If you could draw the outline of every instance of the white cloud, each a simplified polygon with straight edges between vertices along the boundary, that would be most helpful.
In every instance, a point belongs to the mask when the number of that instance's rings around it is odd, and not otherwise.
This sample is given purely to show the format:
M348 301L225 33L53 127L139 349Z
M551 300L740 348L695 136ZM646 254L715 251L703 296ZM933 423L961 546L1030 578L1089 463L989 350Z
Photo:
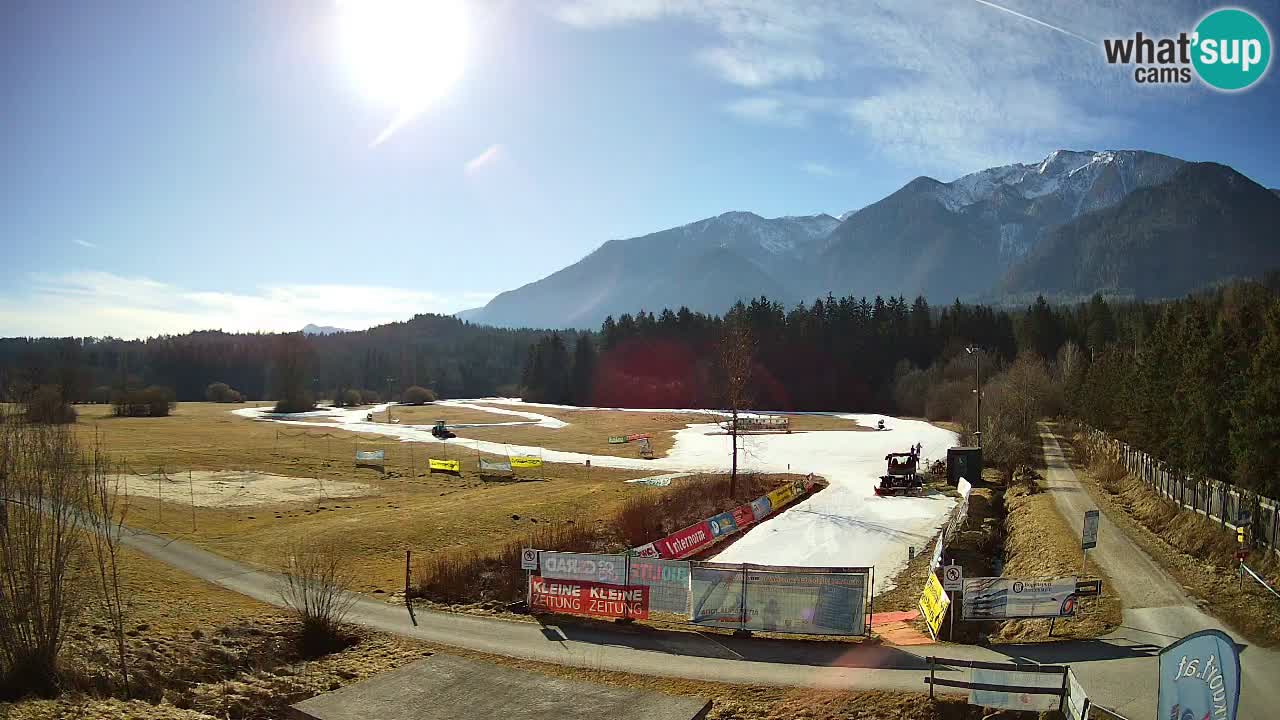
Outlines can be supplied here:
M1099 0L1068 4L1057 0L1011 0L963 2L908 2L885 0L565 0L553 5L552 15L571 26L587 29L656 21L692 23L712 34L692 51L692 62L729 84L768 92L728 103L725 109L741 120L784 127L807 127L820 115L842 123L854 136L870 138L872 149L888 158L933 174L955 175L1009 160L1031 160L1057 147L1105 145L1109 131L1125 121L1126 112L1158 102L1177 103L1177 95L1136 87L1127 75L1106 65L1099 50L1085 43L1106 37L1186 29L1203 11L1193 0L1177 0L1157 5Z
M814 162L806 162L800 167L803 171L809 174L821 177L831 177L837 175L837 171L826 164Z
M737 85L753 88L766 86L789 80L817 80L825 73L825 67L822 60L811 54L767 53L763 54L737 49L718 47L705 50L699 56L702 62L716 71L724 80Z
M468 174L475 174L487 166L496 162L502 157L504 150L502 144L492 144L478 155L467 162L464 166L464 171Z
M78 245L85 248L94 249L98 248L97 244L82 239L73 239L73 242Z
M132 277L93 271L28 275L29 286L0 297L0 336L42 335L141 337L203 329L234 331L293 331L309 323L359 329L387 322L407 320L420 312L450 313L484 304L495 294L482 292L438 293L414 289L361 285L298 284L261 287L253 294L189 289L143 277Z

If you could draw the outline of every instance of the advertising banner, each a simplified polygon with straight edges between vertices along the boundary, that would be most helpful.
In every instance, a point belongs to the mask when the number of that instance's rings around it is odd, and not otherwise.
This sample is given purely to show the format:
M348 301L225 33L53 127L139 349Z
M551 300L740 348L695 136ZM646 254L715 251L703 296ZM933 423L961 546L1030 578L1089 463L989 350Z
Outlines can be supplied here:
M969 682L977 684L1009 686L1011 690L980 689L974 687L970 691L969 704L989 708L1041 712L1061 709L1062 697L1056 691L1061 691L1063 677L1057 673L1028 672L978 668L972 668ZM1043 694L1025 691L1021 688L1052 691Z
M651 542L633 549L630 554L634 557L651 558L659 558L661 557L655 545Z
M648 598L649 590L645 587L622 587L570 580L554 580L534 575L530 577L529 600L532 611L551 612L601 618L620 618L647 619L649 613Z
M609 444L624 444L628 442L626 436L609 436L608 439Z
M751 502L750 505L754 518L758 522L762 520L770 514L772 510L772 506L767 496L763 496Z
M618 555L556 552L542 551L539 559L541 574L545 579L570 580L615 585L625 585L625 557Z
M813 473L809 473L806 477L804 481L804 488L806 492L812 491L816 484L816 482Z
M1230 637L1221 631L1209 629L1194 633L1161 650L1159 656L1158 718L1232 720L1236 718L1241 683L1238 649Z
M766 496L774 510L780 509L793 499L794 493L792 486L788 484L769 492Z
M503 461L491 462L481 458L479 461L479 469L482 471L495 471L510 472L512 468L510 461Z
M743 505L732 509L731 514L735 523L739 530L743 530L756 522L755 516L750 505Z
M511 456L510 463L513 468L534 468L541 467L543 463L542 458L533 456Z
M723 513L709 519L708 523L715 538L723 537L735 533L738 529L732 513Z
M649 611L681 615L687 617L689 610L690 563L686 561L653 559L637 557L633 557L629 560L628 585L634 587L647 587L649 591Z
M385 451L381 450L375 451L357 451L354 456L357 463L362 463L382 464L385 460Z
M460 462L457 460L450 460L428 459L429 471L438 471L456 473L460 473Z
M662 557L668 559L681 559L697 553L713 544L714 538L708 521L703 521L678 531L653 543Z
M934 573L930 572L925 586L918 604L922 614L932 634L936 640L944 617L950 605L951 600Z
M1074 614L1077 598L1075 577L1062 578L1017 579L1003 578L970 578L964 580L962 610L964 619L1046 618L1069 616Z
M690 620L695 624L717 627L741 628L744 596L744 571L738 566L715 567L699 563L691 566L690 591Z
M648 433L639 433L637 434L631 434L626 436L626 442L632 442L641 439L648 439L652 436Z
M822 635L861 635L865 633L865 610L867 579L866 574L774 572L753 569L747 572L745 605L746 625L747 630Z

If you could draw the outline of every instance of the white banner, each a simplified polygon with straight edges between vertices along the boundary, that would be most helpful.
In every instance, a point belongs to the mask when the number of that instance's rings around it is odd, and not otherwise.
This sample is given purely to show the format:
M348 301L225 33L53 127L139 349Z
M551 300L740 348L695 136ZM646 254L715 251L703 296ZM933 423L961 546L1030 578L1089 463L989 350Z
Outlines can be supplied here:
M625 557L618 555L574 553L544 551L539 554L540 575L548 579L569 580L616 585L625 585Z
M962 608L963 619L1049 618L1074 615L1077 598L1075 577L1062 578L1042 578L1022 579L1000 578L969 578L964 580Z
M1022 692L1011 692L991 690L982 690L974 688L970 690L969 704L988 708L1009 709L1024 711L1050 711L1059 709L1062 699L1059 695ZM1062 685L1062 676L1057 673L1026 672L972 668L970 682L976 683L1022 687L1027 688L1060 689Z
M640 586L649 587L649 608L651 612L659 612L687 616L689 609L690 562L686 561L669 560L639 557L631 557L628 561L629 585L633 587Z

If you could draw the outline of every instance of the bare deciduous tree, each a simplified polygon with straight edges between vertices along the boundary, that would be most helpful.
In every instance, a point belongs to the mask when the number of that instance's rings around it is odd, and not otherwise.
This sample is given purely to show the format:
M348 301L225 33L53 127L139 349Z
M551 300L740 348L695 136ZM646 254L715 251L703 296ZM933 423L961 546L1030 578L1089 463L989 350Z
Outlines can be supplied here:
M285 603L301 620L303 627L303 648L309 653L320 651L332 646L338 638L340 625L358 597L347 589L351 583L351 573L348 564L334 545L309 538L302 538L290 546L282 566L281 596Z
M750 401L750 386L755 345L749 326L740 312L730 312L725 319L720 345L720 358L725 380L725 400L731 415L729 431L732 443L732 460L729 490L731 496L735 495L738 472L739 431L738 414Z

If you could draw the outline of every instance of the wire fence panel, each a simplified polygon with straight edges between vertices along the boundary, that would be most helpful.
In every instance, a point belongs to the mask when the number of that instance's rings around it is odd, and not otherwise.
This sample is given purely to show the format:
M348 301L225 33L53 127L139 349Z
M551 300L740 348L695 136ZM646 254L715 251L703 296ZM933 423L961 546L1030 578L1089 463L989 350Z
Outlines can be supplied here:
M1209 478L1196 478L1177 471L1158 459L1123 442L1110 437L1099 429L1087 428L1087 436L1094 445L1102 448L1128 471L1158 493L1185 508L1202 515L1225 528L1245 527L1256 544L1280 553L1280 504L1276 500L1240 489L1230 484Z
M685 616L689 615L691 563L687 561L669 560L652 558L630 557L628 563L628 585L648 587L650 611Z

